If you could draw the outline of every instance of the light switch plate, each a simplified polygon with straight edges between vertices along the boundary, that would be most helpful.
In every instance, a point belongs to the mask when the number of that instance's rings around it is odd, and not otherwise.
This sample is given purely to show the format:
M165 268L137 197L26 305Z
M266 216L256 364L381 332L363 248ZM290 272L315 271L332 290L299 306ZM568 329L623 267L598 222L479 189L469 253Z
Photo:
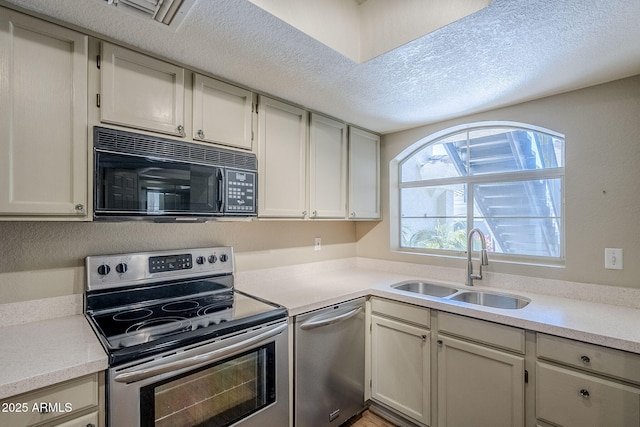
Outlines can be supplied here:
M612 269L623 270L623 250L620 248L605 248L605 269Z

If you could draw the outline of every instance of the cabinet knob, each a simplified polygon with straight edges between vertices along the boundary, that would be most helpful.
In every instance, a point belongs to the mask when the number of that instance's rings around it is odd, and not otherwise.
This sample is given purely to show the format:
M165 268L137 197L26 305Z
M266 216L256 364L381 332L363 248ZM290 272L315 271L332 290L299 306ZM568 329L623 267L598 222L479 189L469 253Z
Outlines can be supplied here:
M307 211L303 211L302 214L303 216L307 216Z
M581 389L579 392L580 396L582 396L584 398L588 398L590 395L589 391L586 389Z
M585 365L590 363L590 358L588 356L584 355L582 355L580 359L581 359L581 360Z
M421 338L423 342L426 342L427 338L427 335L422 335Z
M84 213L85 208L83 204L76 204L74 207L76 212L79 213Z
M178 125L176 129L179 135L184 136L185 136L184 127L183 125Z
M437 342L438 346L442 346L443 344L443 340L437 340Z
M204 133L202 129L199 129L197 132L197 136L202 139L204 139Z
M317 211L314 210L312 213L312 216L315 217L317 216Z
M355 217L356 215L356 213L355 212L351 212L350 215L351 217Z

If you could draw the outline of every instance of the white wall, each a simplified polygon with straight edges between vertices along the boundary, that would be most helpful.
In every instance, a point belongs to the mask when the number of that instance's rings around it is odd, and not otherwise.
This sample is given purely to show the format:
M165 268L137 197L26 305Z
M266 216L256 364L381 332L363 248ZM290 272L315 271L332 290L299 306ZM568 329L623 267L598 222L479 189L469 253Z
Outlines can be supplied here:
M452 126L472 122L498 120L522 122L544 127L564 134L566 139L565 215L566 263L564 268L542 267L490 262L489 271L591 283L640 288L640 75L631 78L444 122L386 135L383 138L381 177L384 220L378 224L358 224L357 229L357 256L462 268L466 265L463 259L447 259L440 257L402 254L390 251L389 232L389 161L404 149L423 137ZM606 247L624 249L624 270L604 270L604 251Z

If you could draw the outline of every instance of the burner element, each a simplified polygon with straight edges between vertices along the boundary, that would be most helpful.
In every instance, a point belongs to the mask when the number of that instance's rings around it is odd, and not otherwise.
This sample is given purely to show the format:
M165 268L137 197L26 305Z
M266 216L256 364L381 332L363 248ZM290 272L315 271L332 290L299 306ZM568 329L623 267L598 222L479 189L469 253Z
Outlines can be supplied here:
M117 321L134 321L143 319L148 317L152 315L153 311L149 309L145 308L143 309L139 309L126 311L118 313L113 316L113 319Z
M166 304L162 306L162 310L166 312L172 313L179 312L196 309L200 304L196 301L190 300L185 301L179 301Z

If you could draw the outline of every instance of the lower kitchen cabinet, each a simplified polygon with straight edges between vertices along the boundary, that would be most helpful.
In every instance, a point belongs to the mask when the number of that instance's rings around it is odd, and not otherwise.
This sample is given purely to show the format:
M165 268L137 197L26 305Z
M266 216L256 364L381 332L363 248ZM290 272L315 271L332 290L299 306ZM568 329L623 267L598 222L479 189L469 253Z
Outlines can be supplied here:
M430 380L430 311L427 309L383 299L372 298L371 332L371 398L376 401L414 420L426 425L430 425Z
M31 426L46 427L52 426L69 427L95 427L104 425L103 405L104 395L103 374L95 373L58 384L29 392L0 401L0 426L27 427Z
M543 334L537 334L536 393L536 415L540 426L552 425L589 427L605 426L610 427L640 427L640 359L640 355Z
M524 330L440 312L438 312L437 361L437 377L438 425L452 427L518 427L525 425L525 385Z

